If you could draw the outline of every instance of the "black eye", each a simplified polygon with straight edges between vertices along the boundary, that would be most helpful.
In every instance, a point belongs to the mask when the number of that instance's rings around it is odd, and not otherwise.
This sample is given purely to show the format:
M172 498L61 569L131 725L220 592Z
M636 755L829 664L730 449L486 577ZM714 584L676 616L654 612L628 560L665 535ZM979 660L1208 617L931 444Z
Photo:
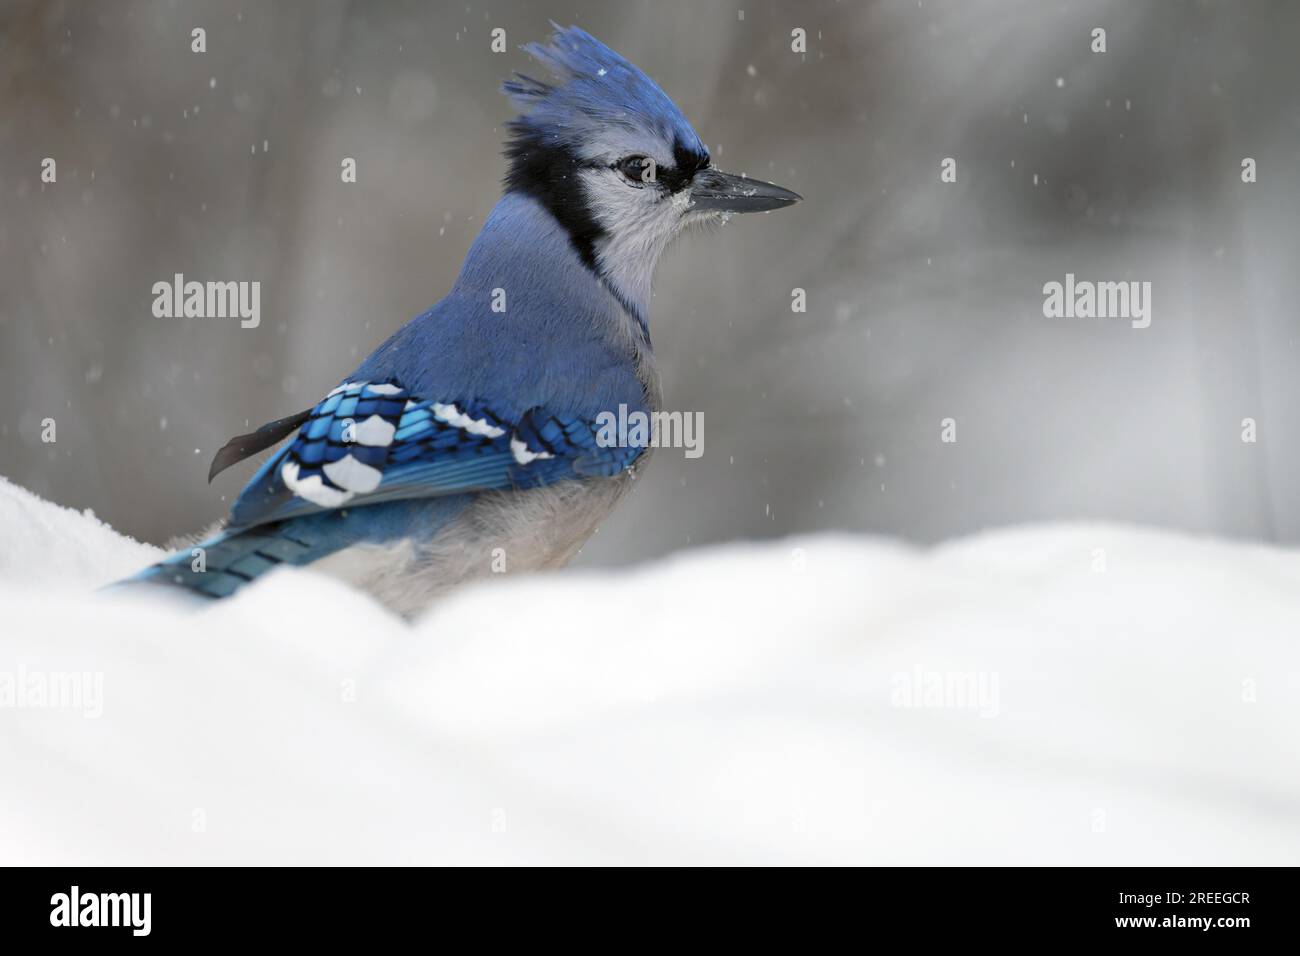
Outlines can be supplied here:
M655 182L657 173L655 161L648 157L640 155L635 155L622 158L615 164L615 168L620 172L630 181L638 184L651 183Z

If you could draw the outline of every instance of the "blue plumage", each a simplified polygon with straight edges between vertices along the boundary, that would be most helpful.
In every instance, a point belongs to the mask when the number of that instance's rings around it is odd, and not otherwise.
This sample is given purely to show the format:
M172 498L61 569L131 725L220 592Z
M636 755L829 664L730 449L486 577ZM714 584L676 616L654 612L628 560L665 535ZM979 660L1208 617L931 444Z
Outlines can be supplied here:
M512 420L481 401L456 403L412 400L407 390L394 380L376 383L355 382L342 384L314 409L293 442L267 462L241 494L232 509L231 528L243 528L344 507L357 507L412 498L425 498L470 492L539 487L563 479L613 475L630 466L644 449L637 446L601 446L595 421L573 414L557 416L538 406Z
M136 579L176 585L209 597L223 597L280 565L320 563L371 590L400 611L413 611L456 582L488 572L558 566L572 556L623 494L646 448L613 442L597 423L615 410L656 412L661 401L647 323L653 266L668 243L689 225L727 213L779 208L799 199L787 190L713 170L703 143L680 111L644 73L587 33L570 27L558 31L550 44L525 47L554 76L551 83L518 76L503 87L523 113L512 123L506 193L488 217L447 297L399 329L310 411L283 418L228 443L214 459L211 475L296 433L262 465L238 497L225 530L137 575Z
M476 398L492 400L494 408L508 418L516 418L532 407L543 406L557 414L594 416L623 402L634 408L646 408L646 397L629 346L615 318L623 310L613 292L580 261L560 223L534 199L512 191L502 198L486 220L449 295L432 308L408 322L361 363L352 378L371 381L398 380L420 398L453 402ZM494 304L503 302L504 311L494 311Z

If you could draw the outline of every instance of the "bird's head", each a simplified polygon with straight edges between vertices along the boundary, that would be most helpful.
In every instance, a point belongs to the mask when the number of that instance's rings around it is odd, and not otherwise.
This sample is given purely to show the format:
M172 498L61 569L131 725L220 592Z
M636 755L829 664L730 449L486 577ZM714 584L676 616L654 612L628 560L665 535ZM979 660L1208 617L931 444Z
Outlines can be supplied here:
M549 209L567 230L581 258L608 281L623 299L644 309L655 264L668 243L689 225L721 219L732 213L768 211L795 203L802 197L781 187L716 170L700 137L669 97L642 71L582 29L558 27L549 44L529 44L525 48L554 78L548 83L518 74L502 86L522 114L509 124L507 189L531 195Z

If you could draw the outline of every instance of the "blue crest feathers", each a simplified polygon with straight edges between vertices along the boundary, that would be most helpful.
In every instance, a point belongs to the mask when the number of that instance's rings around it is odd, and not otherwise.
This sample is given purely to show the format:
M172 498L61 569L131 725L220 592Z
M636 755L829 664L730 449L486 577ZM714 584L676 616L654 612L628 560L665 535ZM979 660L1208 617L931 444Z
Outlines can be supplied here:
M531 139L544 147L574 149L609 140L611 131L658 138L669 153L680 150L707 159L707 151L689 122L668 96L644 72L579 27L557 28L549 43L530 43L523 48L551 74L554 82L545 82L520 74L503 84L503 90L522 114L509 125L515 137Z

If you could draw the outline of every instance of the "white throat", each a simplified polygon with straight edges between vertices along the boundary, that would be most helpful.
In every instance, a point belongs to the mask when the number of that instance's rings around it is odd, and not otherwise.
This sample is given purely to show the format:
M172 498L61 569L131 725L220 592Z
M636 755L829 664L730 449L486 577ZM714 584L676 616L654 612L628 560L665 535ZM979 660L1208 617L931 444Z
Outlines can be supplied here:
M665 248L683 229L689 198L684 192L658 202L647 202L641 191L630 187L598 190L589 186L587 193L592 213L606 234L595 245L597 268L619 297L640 312L642 317L648 316L654 270Z

